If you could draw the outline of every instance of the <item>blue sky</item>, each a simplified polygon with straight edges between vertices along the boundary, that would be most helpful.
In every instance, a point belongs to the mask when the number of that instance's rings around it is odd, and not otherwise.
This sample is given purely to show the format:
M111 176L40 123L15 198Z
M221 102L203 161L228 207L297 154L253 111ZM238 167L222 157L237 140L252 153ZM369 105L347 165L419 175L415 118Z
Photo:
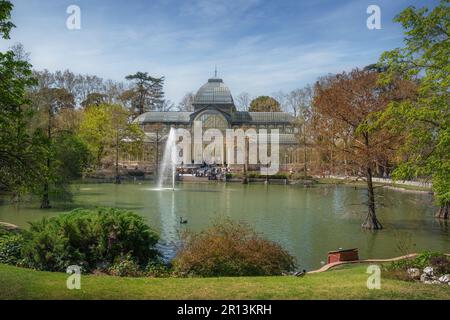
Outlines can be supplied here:
M31 61L36 69L69 69L78 73L87 73L122 81L127 74L145 70L154 76L166 76L166 98L176 102L188 91L196 91L213 73L216 64L220 75L235 95L245 90L254 96L262 94L269 95L280 90L288 91L314 82L318 76L364 66L376 61L382 52L402 45L402 28L391 21L395 15L408 5L433 7L439 1L385 0L292 0L288 1L234 0L132 0L123 1L102 0L13 0L14 5L13 20L17 27L12 34L12 41L2 41L0 48L4 49L16 42L21 42L31 54ZM381 7L382 30L368 30L366 26L367 15L366 10L371 3ZM71 3L81 7L81 30L71 31L66 28L67 8Z

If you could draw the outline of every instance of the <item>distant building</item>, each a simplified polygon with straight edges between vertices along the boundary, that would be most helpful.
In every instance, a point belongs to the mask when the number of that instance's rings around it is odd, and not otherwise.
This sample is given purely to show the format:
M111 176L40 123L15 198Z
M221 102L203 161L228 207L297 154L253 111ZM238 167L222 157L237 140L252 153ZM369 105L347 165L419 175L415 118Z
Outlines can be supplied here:
M216 77L210 79L196 93L193 104L194 112L147 112L137 117L134 121L141 125L146 135L146 149L140 162L156 163L155 154L157 159L161 159L161 151L171 128L183 128L192 131L194 121L201 121L204 131L211 128L218 129L224 132L228 129L241 129L246 130L250 128L258 129L267 129L268 134L273 129L279 129L280 164L285 166L281 169L287 169L287 165L297 163L298 130L294 125L295 118L290 114L285 112L251 112L237 111L231 92L221 79ZM227 165L226 155L221 158L217 158L216 165Z

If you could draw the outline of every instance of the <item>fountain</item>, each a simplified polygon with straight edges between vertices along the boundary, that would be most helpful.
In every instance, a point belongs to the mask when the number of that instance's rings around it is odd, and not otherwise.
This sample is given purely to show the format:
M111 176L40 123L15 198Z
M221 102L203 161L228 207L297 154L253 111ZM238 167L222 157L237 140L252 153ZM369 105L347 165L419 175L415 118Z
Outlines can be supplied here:
M160 168L158 175L158 188L163 189L168 180L171 178L172 188L173 192L175 189L175 181L176 173L177 157L176 134L175 130L176 129L172 128L167 139Z

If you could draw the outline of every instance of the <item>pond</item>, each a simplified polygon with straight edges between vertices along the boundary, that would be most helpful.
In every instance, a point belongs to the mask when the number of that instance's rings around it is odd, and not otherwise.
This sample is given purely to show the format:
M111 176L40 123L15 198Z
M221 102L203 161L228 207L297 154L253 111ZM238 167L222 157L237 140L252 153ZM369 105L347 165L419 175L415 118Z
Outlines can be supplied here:
M27 221L34 221L44 216L50 216L63 213L77 207L111 206L132 210L145 217L148 223L160 232L162 239L161 248L168 258L174 254L173 243L177 241L179 232L185 229L201 231L221 216L247 222L268 239L278 242L297 258L299 266L308 270L320 267L327 260L327 252L341 248L359 248L360 258L386 258L402 255L398 247L404 245L412 251L430 250L448 252L450 248L450 233L447 222L437 220L433 217L436 210L431 194L405 192L382 188L377 188L378 216L385 229L378 232L363 231L360 226L365 216L365 189L343 185L324 185L308 188L298 186L225 184L221 183L179 184L174 192L170 190L159 190L151 183L117 185L109 184L82 184L75 186L73 204L57 204L49 211L38 210L38 203L30 202L19 205L11 204L4 196L0 202L0 221L9 222L27 228ZM180 225L179 220L181 216L189 221L184 225Z

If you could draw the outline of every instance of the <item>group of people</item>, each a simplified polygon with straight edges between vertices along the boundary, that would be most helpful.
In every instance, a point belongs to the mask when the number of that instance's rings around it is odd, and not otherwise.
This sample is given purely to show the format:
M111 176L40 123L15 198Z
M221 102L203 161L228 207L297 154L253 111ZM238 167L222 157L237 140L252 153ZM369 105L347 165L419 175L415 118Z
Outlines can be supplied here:
M200 167L196 168L191 168L188 170L182 170L183 175L184 174L189 174L196 177L207 177L209 181L210 180L224 180L225 177L227 173L230 173L230 168L212 165L209 165L205 164Z

